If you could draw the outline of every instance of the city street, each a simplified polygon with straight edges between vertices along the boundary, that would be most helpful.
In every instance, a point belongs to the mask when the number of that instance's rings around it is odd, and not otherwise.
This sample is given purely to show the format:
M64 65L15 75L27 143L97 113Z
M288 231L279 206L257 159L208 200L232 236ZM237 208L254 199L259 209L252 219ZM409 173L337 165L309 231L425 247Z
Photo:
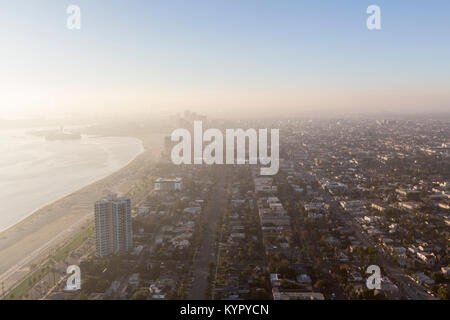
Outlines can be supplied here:
M206 208L205 216L206 216L205 228L201 246L195 258L192 270L194 271L194 281L188 295L188 300L199 300L208 299L206 292L208 286L209 264L214 258L215 246L215 236L218 218L223 215L226 207L226 191L224 181L225 176L221 175L220 179L214 187L213 195Z

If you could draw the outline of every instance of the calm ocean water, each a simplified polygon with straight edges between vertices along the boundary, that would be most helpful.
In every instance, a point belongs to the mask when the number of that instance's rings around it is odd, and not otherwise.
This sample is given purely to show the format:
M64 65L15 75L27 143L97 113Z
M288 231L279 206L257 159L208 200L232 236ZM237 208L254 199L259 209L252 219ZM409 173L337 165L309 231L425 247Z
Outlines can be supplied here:
M134 138L116 137L84 137L80 140L68 141L46 141L42 138L27 135L24 130L0 131L0 232L19 222L37 210L51 202L63 197L89 184L105 177L123 167L143 151L142 141Z

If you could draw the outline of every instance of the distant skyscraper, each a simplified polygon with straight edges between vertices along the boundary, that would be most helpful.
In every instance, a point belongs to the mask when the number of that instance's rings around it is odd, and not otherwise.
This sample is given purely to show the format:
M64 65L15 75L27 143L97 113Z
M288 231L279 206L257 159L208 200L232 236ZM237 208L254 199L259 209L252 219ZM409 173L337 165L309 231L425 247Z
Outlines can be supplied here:
M114 253L124 253L131 249L133 245L132 240L131 204L130 198L119 198L115 195L111 195L106 199L100 200L95 203L95 218L96 240L96 255L99 257L104 257Z

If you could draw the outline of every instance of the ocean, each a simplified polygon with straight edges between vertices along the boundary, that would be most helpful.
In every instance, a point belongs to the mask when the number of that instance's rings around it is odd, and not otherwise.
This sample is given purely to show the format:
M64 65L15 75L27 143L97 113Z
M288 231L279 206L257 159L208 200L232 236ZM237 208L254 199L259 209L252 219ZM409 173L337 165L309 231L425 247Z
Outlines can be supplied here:
M47 141L43 138L26 134L26 130L0 130L0 232L16 224L44 206L109 175L125 166L137 156L144 151L142 143L139 139L126 137L95 137L83 136L81 140Z

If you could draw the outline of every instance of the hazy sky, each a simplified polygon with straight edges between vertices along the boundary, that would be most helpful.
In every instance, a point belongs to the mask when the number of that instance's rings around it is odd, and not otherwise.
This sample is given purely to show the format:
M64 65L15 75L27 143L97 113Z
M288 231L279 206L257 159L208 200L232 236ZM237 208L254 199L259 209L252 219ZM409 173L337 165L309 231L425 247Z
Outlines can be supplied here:
M396 0L327 0L292 1L284 0L148 0L70 0L0 0L0 117L24 113L59 112L137 112L168 113L189 109L213 115L264 114L282 115L309 112L345 112L450 110L450 1ZM80 5L82 17L82 28L79 32L66 29L66 7L71 4ZM372 4L380 5L382 15L382 31L369 31L366 27L367 7Z

